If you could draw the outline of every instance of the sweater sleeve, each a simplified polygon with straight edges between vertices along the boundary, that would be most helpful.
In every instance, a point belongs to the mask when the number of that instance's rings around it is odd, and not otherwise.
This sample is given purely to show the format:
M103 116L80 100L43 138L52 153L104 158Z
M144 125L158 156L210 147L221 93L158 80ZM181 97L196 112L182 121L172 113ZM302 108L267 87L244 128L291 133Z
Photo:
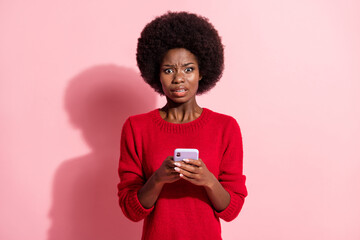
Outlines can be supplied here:
M142 206L138 199L137 194L139 190L145 183L144 174L142 170L142 165L137 153L136 148L134 135L130 120L131 119L127 119L123 126L121 137L120 150L120 154L119 167L118 171L120 179L120 183L118 185L118 190L119 204L123 212L126 217L133 221L139 221L143 219L152 211L154 207L147 209Z
M244 203L244 200L247 195L247 189L245 183L246 178L243 174L243 153L242 138L239 126L235 119L231 118L232 119L224 135L224 143L226 144L226 148L220 165L220 170L218 179L224 188L230 195L230 202L226 209L220 212L215 211L215 215L222 219L226 221L231 221L236 218L240 211Z

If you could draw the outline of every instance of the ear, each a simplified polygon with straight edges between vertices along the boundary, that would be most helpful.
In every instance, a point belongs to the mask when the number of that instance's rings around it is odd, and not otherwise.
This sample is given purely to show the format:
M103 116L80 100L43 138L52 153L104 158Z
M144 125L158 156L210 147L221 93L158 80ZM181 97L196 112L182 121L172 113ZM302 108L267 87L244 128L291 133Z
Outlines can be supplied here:
M202 80L202 76L200 74L199 79L199 81Z

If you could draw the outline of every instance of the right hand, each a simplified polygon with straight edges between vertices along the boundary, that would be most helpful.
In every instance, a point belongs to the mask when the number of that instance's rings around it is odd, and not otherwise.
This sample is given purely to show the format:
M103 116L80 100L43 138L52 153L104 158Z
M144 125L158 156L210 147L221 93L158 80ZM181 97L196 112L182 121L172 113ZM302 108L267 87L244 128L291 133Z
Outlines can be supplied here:
M163 162L161 166L155 171L155 178L157 182L165 184L166 183L171 183L176 181L180 179L179 173L174 170L175 164L174 166L175 161L173 160L173 156L168 156Z

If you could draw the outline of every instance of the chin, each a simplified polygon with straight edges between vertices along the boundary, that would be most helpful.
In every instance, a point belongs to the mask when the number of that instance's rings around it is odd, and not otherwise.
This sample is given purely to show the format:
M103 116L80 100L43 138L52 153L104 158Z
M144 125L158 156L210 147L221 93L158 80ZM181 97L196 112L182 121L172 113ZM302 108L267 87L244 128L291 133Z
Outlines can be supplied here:
M175 103L180 103L178 104L182 103L185 103L189 101L189 99L185 98L187 99L183 98L169 98L167 99Z
M168 101L175 102L173 103L181 104L186 103L194 99L196 94L193 94L193 92L187 92L187 94L183 96L179 97L181 96L175 96L170 92L165 95Z

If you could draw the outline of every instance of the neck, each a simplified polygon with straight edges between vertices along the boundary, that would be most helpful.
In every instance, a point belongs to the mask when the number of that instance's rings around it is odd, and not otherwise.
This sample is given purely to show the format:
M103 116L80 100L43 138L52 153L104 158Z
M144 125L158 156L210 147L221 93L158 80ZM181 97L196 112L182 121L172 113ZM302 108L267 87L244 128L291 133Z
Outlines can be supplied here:
M195 99L192 100L185 103L176 103L168 99L167 98L167 103L161 110L162 114L161 114L163 119L169 122L178 123L184 123L192 121L199 117L201 114L203 109L198 105Z

